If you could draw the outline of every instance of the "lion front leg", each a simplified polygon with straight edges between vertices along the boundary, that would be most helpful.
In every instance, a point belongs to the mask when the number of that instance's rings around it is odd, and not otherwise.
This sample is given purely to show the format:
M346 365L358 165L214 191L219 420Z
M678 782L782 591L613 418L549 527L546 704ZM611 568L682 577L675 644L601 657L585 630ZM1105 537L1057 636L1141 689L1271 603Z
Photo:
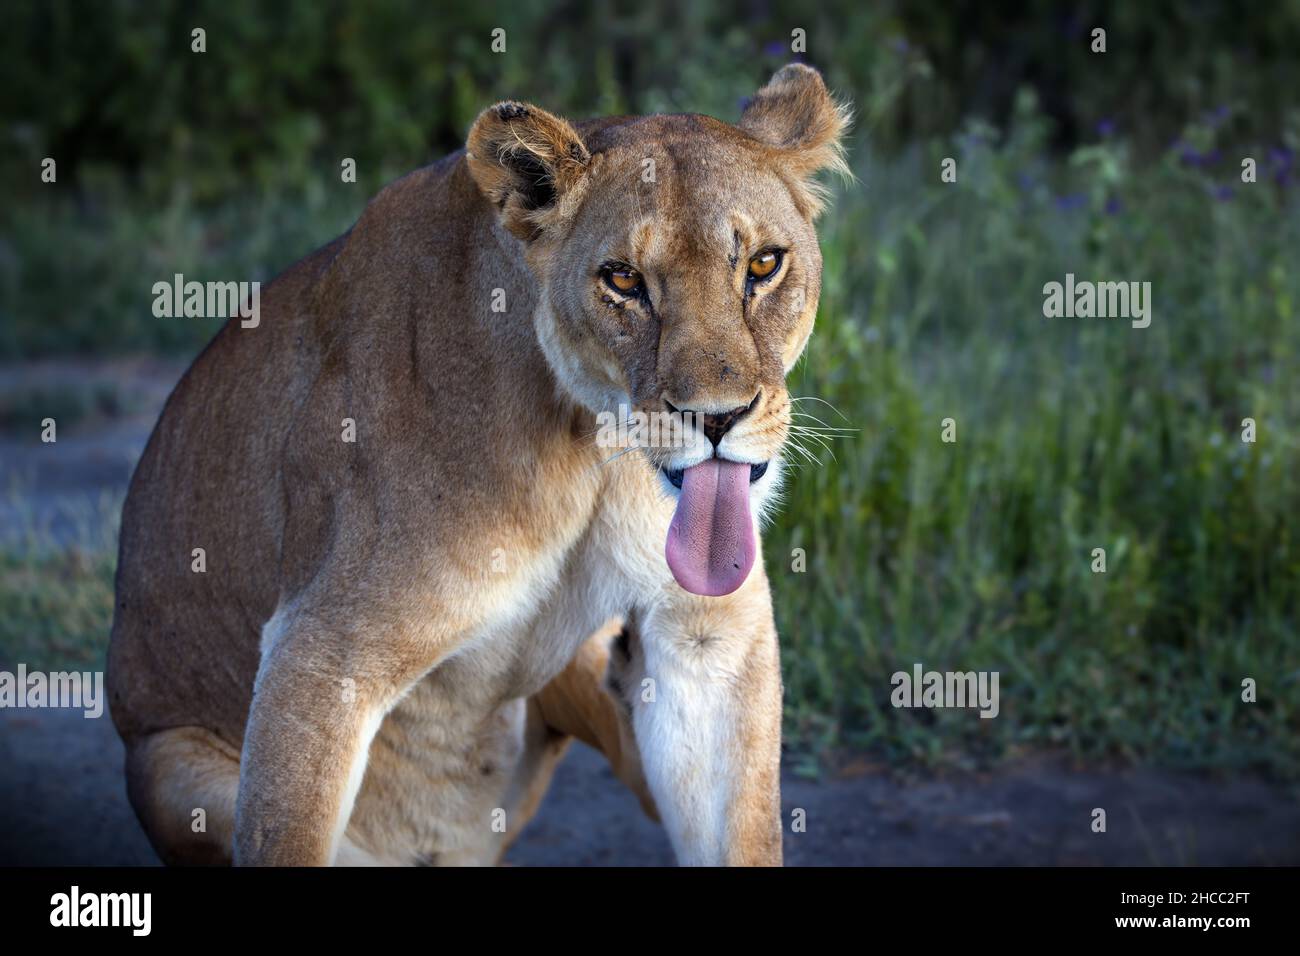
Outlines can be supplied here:
M685 865L780 865L782 861L780 770L782 699L778 644L767 581L760 564L740 590L723 598L697 597L670 584L660 601L644 609L641 632L646 673L634 701L633 724L646 778L679 861Z
M243 745L235 821L234 858L235 865L330 865L338 852L366 767L370 745L385 714L412 683L434 663L433 653L389 628L331 625L331 616L318 609L288 614L279 610L263 629L263 653Z

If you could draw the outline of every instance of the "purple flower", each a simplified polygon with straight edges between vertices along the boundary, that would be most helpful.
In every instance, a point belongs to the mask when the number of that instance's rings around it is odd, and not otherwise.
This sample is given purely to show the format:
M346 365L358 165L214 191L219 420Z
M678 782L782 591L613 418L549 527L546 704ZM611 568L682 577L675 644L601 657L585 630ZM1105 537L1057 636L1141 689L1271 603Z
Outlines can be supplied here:
M1096 131L1101 138L1108 138L1114 134L1116 130L1116 124L1114 120L1110 118L1104 118L1096 124Z
M1105 213L1112 216L1119 215L1123 209L1122 202L1116 197L1110 197L1105 204L1104 209Z
M1082 208L1086 205L1087 197L1081 193L1059 195L1055 199L1055 204L1059 211L1067 212Z
M1275 146L1269 148L1269 164L1273 171L1273 179L1280 186L1287 186L1294 170L1295 151L1285 146Z
M1217 164L1221 160L1222 152L1219 148L1209 152L1202 153L1189 146L1184 146L1180 154L1180 158L1184 164L1196 167L1203 168Z
M1222 202L1231 201L1235 195L1235 191L1231 186L1225 185L1215 187L1212 191L1212 196L1218 201Z
M775 57L780 57L786 54L787 50L786 42L778 40L769 42L764 46L763 51L765 55Z

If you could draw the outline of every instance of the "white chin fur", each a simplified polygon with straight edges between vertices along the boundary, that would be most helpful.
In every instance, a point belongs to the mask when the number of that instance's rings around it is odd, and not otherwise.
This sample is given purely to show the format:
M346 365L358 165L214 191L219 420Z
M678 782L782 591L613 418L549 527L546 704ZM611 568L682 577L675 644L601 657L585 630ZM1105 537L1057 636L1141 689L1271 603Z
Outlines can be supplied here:
M616 412L620 405L629 401L624 390L599 379L588 372L576 355L570 343L565 341L556 323L555 315L544 301L534 314L534 325L542 351L559 385L570 398L593 413Z

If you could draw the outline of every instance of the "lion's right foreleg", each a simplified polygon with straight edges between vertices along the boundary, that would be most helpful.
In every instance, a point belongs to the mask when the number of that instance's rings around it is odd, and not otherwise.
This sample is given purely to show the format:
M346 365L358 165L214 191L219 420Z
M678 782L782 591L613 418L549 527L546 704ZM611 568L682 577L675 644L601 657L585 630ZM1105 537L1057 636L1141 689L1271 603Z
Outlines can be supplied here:
M310 612L276 613L264 628L263 650L241 757L242 764L235 818L234 861L237 865L328 865L335 861L366 770L370 746L386 714L410 687L435 664L437 655L394 622L384 627L369 626L319 608Z

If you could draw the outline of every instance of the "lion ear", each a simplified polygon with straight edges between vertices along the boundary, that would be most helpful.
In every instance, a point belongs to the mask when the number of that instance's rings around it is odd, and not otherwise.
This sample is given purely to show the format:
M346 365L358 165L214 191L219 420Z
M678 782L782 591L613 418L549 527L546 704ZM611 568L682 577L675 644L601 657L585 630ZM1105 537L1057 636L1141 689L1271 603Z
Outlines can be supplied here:
M850 124L851 110L848 104L837 102L831 95L818 71L806 65L795 63L781 68L744 108L739 127L756 139L780 152L782 164L792 172L804 189L809 215L816 215L825 204L825 190L812 178L819 170L829 169L848 178L853 178L846 161L842 139Z
M493 105L478 116L468 135L467 156L470 172L480 191L499 210L504 226L524 241L534 239L572 210L591 157L579 135L568 122L534 106L510 101Z

